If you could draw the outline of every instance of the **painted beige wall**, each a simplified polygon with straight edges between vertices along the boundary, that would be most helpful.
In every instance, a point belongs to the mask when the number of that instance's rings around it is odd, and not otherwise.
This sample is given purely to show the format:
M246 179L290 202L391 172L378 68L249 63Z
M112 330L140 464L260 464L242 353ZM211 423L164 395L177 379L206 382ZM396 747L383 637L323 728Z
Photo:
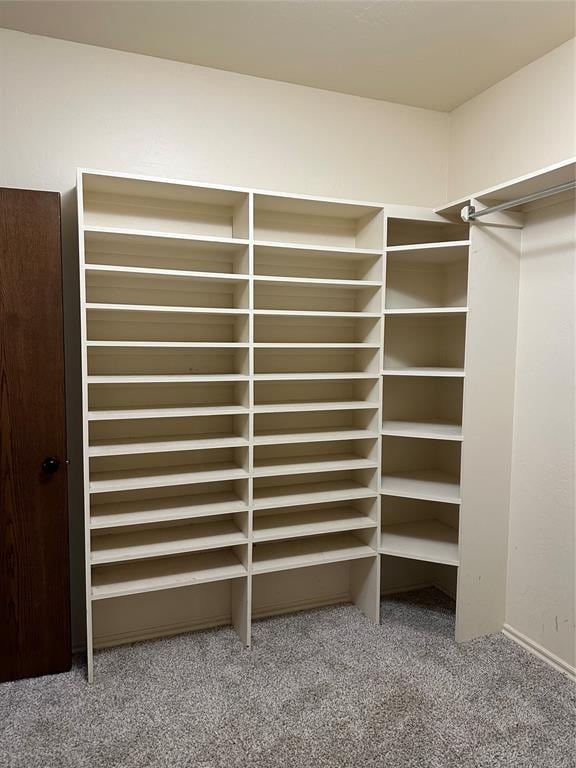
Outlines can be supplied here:
M74 471L81 458L77 281L77 238L74 190L76 167L89 167L293 192L436 206L445 197L449 115L387 103L9 31L0 30L0 185L61 191L63 195L63 210L68 381L69 451L71 458L71 523L74 638L79 643L83 630L81 478Z
M451 114L448 200L454 200L572 157L576 155L576 37L455 109Z
M520 263L520 286L510 525L506 623L572 666L576 665L575 612L575 465L575 370L576 224L574 202L566 202L539 209L527 216L522 234L522 255Z

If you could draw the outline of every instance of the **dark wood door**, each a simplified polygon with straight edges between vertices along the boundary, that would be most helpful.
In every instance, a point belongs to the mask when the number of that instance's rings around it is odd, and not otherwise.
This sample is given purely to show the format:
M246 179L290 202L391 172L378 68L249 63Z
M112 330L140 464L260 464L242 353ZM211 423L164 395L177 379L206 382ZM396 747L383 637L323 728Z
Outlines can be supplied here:
M59 193L0 189L0 682L68 670L71 665L68 534L62 291Z

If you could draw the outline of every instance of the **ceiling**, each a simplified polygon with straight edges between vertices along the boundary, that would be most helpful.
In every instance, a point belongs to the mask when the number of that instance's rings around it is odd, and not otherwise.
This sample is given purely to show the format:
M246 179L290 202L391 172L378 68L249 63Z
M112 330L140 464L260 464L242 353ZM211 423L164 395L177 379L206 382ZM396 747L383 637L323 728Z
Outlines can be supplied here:
M330 90L447 112L574 36L576 4L569 0L184 0L174 1L106 0L14 0L0 3L0 26L16 30Z

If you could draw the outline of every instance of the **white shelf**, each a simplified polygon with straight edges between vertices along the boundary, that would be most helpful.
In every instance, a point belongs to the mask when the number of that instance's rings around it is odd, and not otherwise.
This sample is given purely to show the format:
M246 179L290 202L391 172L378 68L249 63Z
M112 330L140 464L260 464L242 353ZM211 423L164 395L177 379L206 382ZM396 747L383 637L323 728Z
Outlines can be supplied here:
M260 284L272 283L277 284L315 285L347 289L360 289L373 287L377 288L383 285L382 281L364 280L350 280L340 279L318 278L281 276L255 275L254 280Z
M237 342L187 342L165 341L144 341L100 340L90 340L85 343L90 348L126 348L191 349L245 349L249 347L249 343Z
M379 249L371 249L351 248L343 246L336 246L332 247L325 245L261 240L255 240L254 246L258 247L282 250L287 249L302 251L308 251L316 253L335 254L344 254L348 257L365 257L382 255L383 250Z
M84 268L86 272L94 272L116 274L139 275L162 278L192 278L201 281L214 281L235 283L240 282L245 282L249 280L249 275L240 273L227 273L157 268L124 266L101 264L91 264L86 264Z
M379 349L380 344L366 343L361 342L355 343L295 343L259 342L252 345L256 348L267 349L353 349L367 350L374 349Z
M411 376L434 377L453 377L462 378L466 375L464 369L458 368L436 367L421 367L417 368L408 368L384 369L381 371L382 375L393 376Z
M320 457L316 456L308 457L304 456L287 458L282 461L277 458L262 461L254 468L253 473L255 477L267 477L298 474L327 472L343 470L368 469L377 468L379 462L350 454L328 454Z
M90 225L81 227L84 233L92 233L125 236L133 236L149 238L158 238L174 240L188 241L194 243L204 243L228 245L232 245L236 246L249 244L248 239L222 237L203 235L198 236L178 233L130 228L107 227Z
M379 379L379 373L355 372L337 372L305 373L284 373L254 374L254 381L270 381L317 380L374 379Z
M313 536L331 533L372 528L377 526L376 521L359 511L351 507L341 507L326 509L306 510L298 512L284 512L256 517L254 521L254 542L283 540L305 536Z
M447 473L436 470L420 470L383 475L381 479L381 494L386 495L456 504L460 504L460 485L457 478Z
M304 317L317 318L321 317L336 318L380 318L382 313L372 312L362 312L346 311L342 312L334 311L289 310L254 309L254 314L258 316L285 317Z
M151 374L147 375L89 375L86 378L88 384L132 384L197 383L236 382L240 382L249 381L249 376L241 374L157 374Z
M337 410L376 410L380 407L377 403L366 401L351 401L302 402L270 404L263 404L254 406L254 412L257 414L261 413L306 412L319 412Z
M254 436L254 445L265 445L322 442L345 440L372 439L378 436L379 433L364 429L350 428L351 429L325 430L311 430L299 432L276 432L268 434L262 434Z
M100 421L133 420L198 416L229 415L245 415L249 413L249 409L243 406L229 405L219 406L196 406L186 407L154 406L136 409L101 409L88 411L88 421Z
M199 466L195 471L184 471L178 472L175 467L170 467L107 471L92 473L89 485L89 490L91 494L119 491L169 487L226 480L248 478L248 472L241 468L225 463L211 463Z
M159 313L189 314L194 315L200 314L205 315L209 314L230 315L249 315L249 309L210 307L187 307L175 305L124 304L91 302L86 304L86 310L113 311Z
M390 436L423 438L462 441L462 425L438 421L411 421L387 420L383 422L382 431L383 435Z
M390 253L420 251L440 251L467 248L470 246L470 240L457 240L453 241L446 241L427 243L414 244L394 246L390 246L386 248L386 252Z
M174 557L168 557L147 561L139 561L95 568L92 574L92 600L96 600L181 587L198 584L242 577L247 575L247 571L232 551L224 549Z
M459 562L458 547L458 533L456 529L436 520L401 523L382 527L381 541L379 550L381 554L430 562L457 566Z
M326 536L316 536L309 538L287 541L263 543L256 546L254 550L252 571L256 574L293 569L374 556L376 552L370 547L362 542L351 533L339 533Z
M328 503L375 497L379 496L377 492L352 480L343 480L341 481L331 481L272 486L254 489L254 500L253 504L255 510L269 509Z
M92 505L90 520L90 529L96 530L127 526L143 525L234 513L244 512L248 510L247 504L230 492L217 492L192 496L181 496L124 502L113 502Z
M461 306L463 307L424 307L393 309L386 309L384 312L385 316L406 316L429 317L434 317L441 316L445 317L465 315L468 311L468 307Z
M147 441L142 438L135 438L131 439L119 438L115 440L105 439L92 441L88 448L88 457L94 457L172 452L237 447L245 447L249 445L249 440L236 436L214 437L204 435L189 439L171 439L167 437Z
M122 533L104 534L93 536L91 544L91 561L94 565L160 557L197 551L215 549L247 543L247 538L234 524L232 520L210 521L162 528L144 529Z

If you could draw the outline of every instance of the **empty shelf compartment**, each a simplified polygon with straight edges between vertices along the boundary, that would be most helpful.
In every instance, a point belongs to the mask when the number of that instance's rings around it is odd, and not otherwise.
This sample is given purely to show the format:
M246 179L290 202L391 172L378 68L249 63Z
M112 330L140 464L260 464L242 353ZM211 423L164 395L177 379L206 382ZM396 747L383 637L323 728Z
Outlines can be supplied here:
M303 350L281 350L255 349L255 374L292 374L369 373L378 374L379 350L375 349L365 350Z
M374 438L366 440L341 441L292 445L257 446L254 450L254 475L259 477L281 475L305 474L344 470L369 469L378 466L377 455L377 442Z
M183 274L152 274L130 268L88 266L85 271L86 287L86 301L90 304L139 305L215 309L248 309L248 281L239 277L215 278L208 276L187 276Z
M90 511L90 527L94 530L159 523L240 513L248 511L248 480L209 483L173 488L168 492L161 489L144 492L140 491L100 494L95 495L91 500Z
M248 343L248 314L238 314L240 310L225 310L210 313L194 312L151 311L144 308L131 309L114 305L115 309L97 306L87 310L87 341L138 342L182 343L186 345L193 344Z
M257 244L254 249L255 275L270 276L360 281L367 280L382 281L382 255L378 254L331 250L324 251L319 247L312 249Z
M157 419L163 417L181 418L197 415L226 415L241 414L248 411L248 383L213 382L211 383L196 383L140 384L136 387L130 384L92 384L88 391L88 417L90 421L119 419Z
M382 469L381 490L383 494L451 503L460 503L460 443L442 440L394 437L385 436L382 440Z
M158 269L168 269L223 274L248 274L248 245L226 242L198 241L183 239L101 231L85 231L85 264L90 265L106 265Z
M444 317L440 316L423 318L412 316L388 316L385 323L384 358L384 370L407 370L436 369L449 372L461 371L464 366L465 336L466 322L463 316Z
M390 253L387 259L385 304L386 310L409 311L423 311L430 309L459 311L467 306L468 245L455 248L433 248L426 250L413 250Z
M109 565L101 565L93 568L91 596L92 600L96 600L181 587L203 583L243 577L247 575L247 570L241 561L240 546L230 549L223 549L205 552Z
M186 452L95 457L90 460L90 494L154 488L163 488L216 481L241 479L248 476L247 468L248 462L247 448L220 448L208 450L201 450Z
M464 241L468 239L469 225L465 223L456 223L441 221L428 221L412 219L389 217L387 221L387 247L403 246L433 243L449 243L455 241Z
M379 407L379 391L378 380L350 380L314 381L274 381L268 382L256 381L254 387L255 413L270 413L279 412L336 410L346 408L364 408L371 409Z
M84 225L88 227L120 228L137 231L208 237L243 238L248 237L248 197L247 193L182 184L134 179L91 173L83 173L83 186Z
M341 505L324 505L310 508L306 506L284 511L269 510L255 514L253 528L254 541L269 541L310 536L322 535L331 533L375 528L377 524L375 516L371 517L367 512L367 508L356 507L351 504Z
M254 509L258 510L262 509L281 508L315 504L339 502L356 499L371 498L377 497L377 487L374 481L374 470L362 470L354 472L338 472L317 475L291 476L287 478L255 478L253 492L254 500Z
M282 344L293 343L316 344L380 344L381 326L381 318L334 317L318 317L290 315L282 316L257 314L254 319L254 334L256 343L275 343Z
M332 247L336 249L340 248L381 249L383 245L383 212L381 208L369 205L340 203L331 201L309 200L272 195L256 194L254 200L254 231L256 240Z
M120 532L92 534L91 561L93 565L159 557L196 551L215 549L247 543L247 533L241 530L234 519L228 517L224 519L217 518L205 521L151 528L124 529ZM247 528L246 516L244 514L245 526Z
M392 524L382 528L380 548L381 554L450 565L459 565L458 546L458 530L437 520L418 521Z
M376 552L371 546L352 533L334 533L336 534L314 536L305 538L255 544L253 552L253 564L252 569L255 574L285 570L374 556Z
M226 447L238 447L248 445L248 416L213 415L182 418L162 418L158 419L94 421L89 424L89 456L100 456L145 453L171 452Z
M398 377L385 377L383 385L383 419L382 432L386 435L435 439L462 440L462 402L463 392L462 379L446 377L429 378L423 377L404 378Z
M381 312L381 290L379 286L362 287L284 282L259 280L255 282L254 295L255 308L261 310L285 310L351 312Z
M88 348L88 376L148 376L152 375L167 376L201 376L206 375L213 376L237 374L248 374L248 350L220 349L201 349L195 350L183 349L179 350L155 348L136 349L121 346L110 348Z
M360 409L359 411L347 410L340 411L330 410L318 412L257 414L255 418L254 433L254 443L258 445L278 443L324 441L332 441L342 439L360 439L377 436L378 432L377 413L373 410Z

